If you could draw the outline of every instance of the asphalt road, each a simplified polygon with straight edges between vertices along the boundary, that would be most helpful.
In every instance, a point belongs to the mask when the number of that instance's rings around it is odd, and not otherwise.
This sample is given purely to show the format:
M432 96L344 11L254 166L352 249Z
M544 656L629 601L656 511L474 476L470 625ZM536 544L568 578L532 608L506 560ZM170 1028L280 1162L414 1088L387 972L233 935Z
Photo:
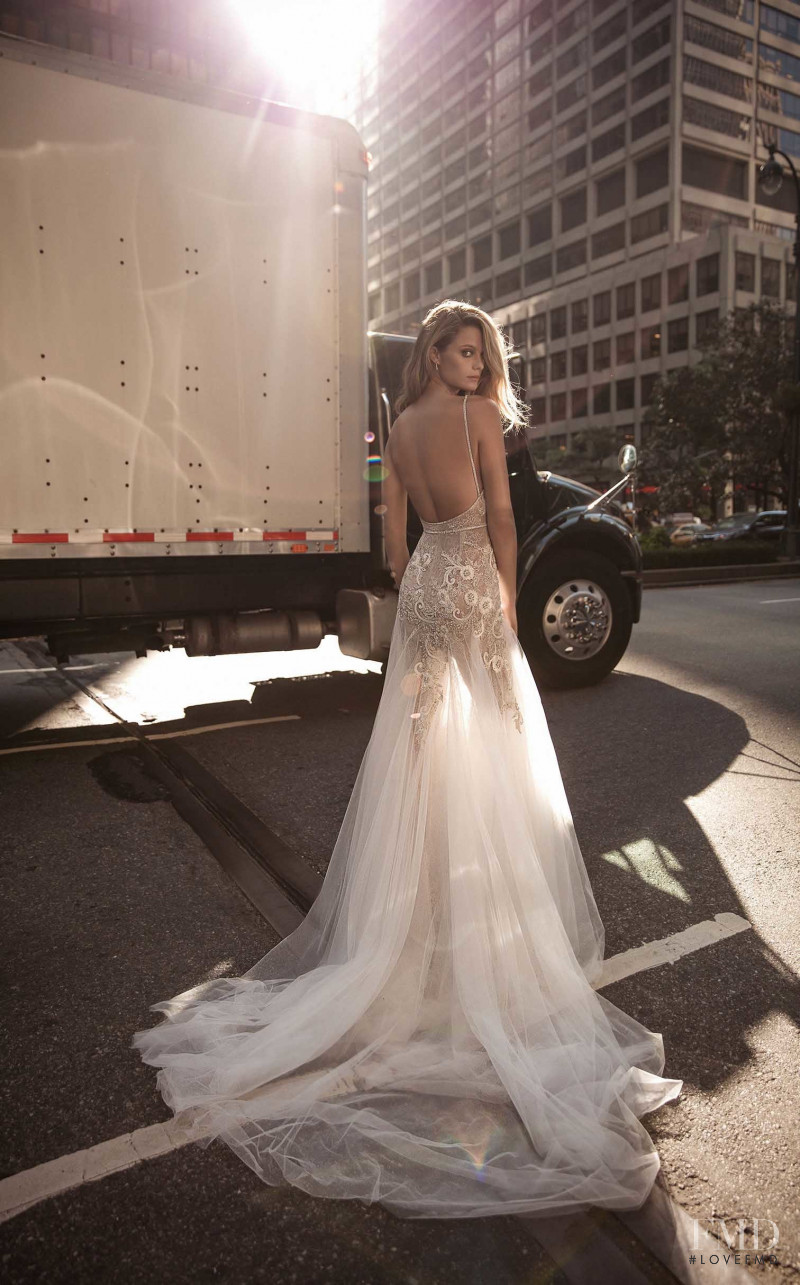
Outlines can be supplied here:
M343 658L330 638L316 653L189 660L182 654L79 658L68 668L108 704L98 706L32 650L0 645L0 786L3 796L2 864L8 1041L3 1085L3 1173L12 1176L170 1118L147 1068L129 1048L130 1033L151 1021L148 1006L216 973L241 973L274 944L275 936L176 811L162 787L137 769L113 711L157 736L172 734L322 874L365 748L380 692L378 667ZM668 1074L685 1080L682 1097L645 1121L663 1160L659 1183L679 1207L720 1239L742 1218L745 1250L759 1218L763 1247L778 1224L777 1262L759 1270L773 1280L794 1280L800 1267L800 1208L798 1044L800 759L800 580L646 591L642 620L619 669L593 690L545 693L545 703L579 837L606 928L607 958L732 912L752 927L604 987L605 996L664 1036ZM0 1225L3 1272L12 1281L263 1281L420 1282L558 1282L574 1278L576 1255L558 1267L522 1219L405 1222L379 1210L266 1187L223 1146L184 1147L39 1202ZM604 1221L601 1228L652 1281L673 1279L639 1251L624 1227Z

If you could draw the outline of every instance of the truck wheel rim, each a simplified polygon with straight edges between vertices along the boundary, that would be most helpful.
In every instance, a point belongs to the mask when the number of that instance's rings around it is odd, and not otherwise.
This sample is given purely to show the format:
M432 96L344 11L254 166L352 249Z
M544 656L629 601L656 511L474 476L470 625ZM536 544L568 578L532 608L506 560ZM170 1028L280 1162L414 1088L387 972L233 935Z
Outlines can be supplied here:
M584 661L596 655L605 644L611 632L613 617L611 603L603 590L595 581L584 578L574 578L559 585L545 603L543 615L543 632L549 646L560 658L572 661Z

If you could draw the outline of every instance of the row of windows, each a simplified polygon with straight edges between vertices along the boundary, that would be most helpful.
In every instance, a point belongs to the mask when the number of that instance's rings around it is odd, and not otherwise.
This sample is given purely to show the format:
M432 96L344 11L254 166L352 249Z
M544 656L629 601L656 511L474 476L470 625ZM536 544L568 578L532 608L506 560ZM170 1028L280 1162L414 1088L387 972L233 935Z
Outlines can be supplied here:
M527 336L519 329L515 335L515 343L521 345L525 338L532 345L543 342L548 338L552 341L566 337L568 326L571 335L586 333L589 324L590 304L588 297L566 305L562 305L537 313L529 319ZM666 290L663 289L661 272L641 279L639 283L639 300L641 313L660 308L664 302L670 305L689 300L690 264L680 264L666 272ZM597 327L610 323L612 318L612 303L616 320L621 321L634 317L636 310L636 281L593 294L591 301L592 325ZM715 253L695 261L695 294L699 297L719 290L719 254ZM518 322L518 326L524 326L526 322Z
M632 410L636 408L636 386L639 385L639 404L642 408L652 402L655 385L660 378L660 373L655 371L638 376L620 379L593 386L591 390L585 387L571 389L569 393L563 392L551 393L549 397L535 396L529 399L532 424L559 423L569 419L585 418L588 414L599 415L611 413L612 408L618 412ZM718 312L714 311L696 316L697 344L718 324Z
M669 354L687 351L689 347L689 317L685 316L640 328L637 341L637 332L633 330L617 334L613 340L609 337L574 346L570 349L552 353L549 357L549 376L551 383L566 379L568 374L573 378L586 375L590 367L594 373L634 363L638 359L642 361L658 357L664 352ZM528 366L528 383L532 385L545 383L547 358L541 356L530 359ZM717 316L717 309L699 316Z
M609 228L559 247L525 263L522 268L514 267L495 276L495 294L499 296L529 286L539 286L553 276L585 265L589 259L596 259L626 248L626 224L624 220ZM468 273L474 274L491 269L494 249L504 258L519 253L520 226L518 222L494 234L490 233L473 242L469 248L469 261L466 247L457 250L447 256L448 284L452 285L462 280ZM663 204L627 220L631 245L668 231L668 205ZM418 268L403 276L403 303L414 302L423 295L439 289L442 285L441 260L425 267L422 278ZM399 282L386 287L386 312L400 308ZM384 272L397 265L396 256L383 263Z

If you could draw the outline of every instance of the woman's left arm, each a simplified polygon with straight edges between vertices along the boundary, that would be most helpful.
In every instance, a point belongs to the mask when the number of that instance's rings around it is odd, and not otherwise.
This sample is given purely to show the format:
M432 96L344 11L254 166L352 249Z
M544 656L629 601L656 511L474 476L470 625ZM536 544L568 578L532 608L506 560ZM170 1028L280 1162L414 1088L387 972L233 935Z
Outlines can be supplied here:
M383 526L387 559L396 585L399 588L410 557L407 542L407 492L400 479L392 459L390 434L384 456L385 475L382 482Z

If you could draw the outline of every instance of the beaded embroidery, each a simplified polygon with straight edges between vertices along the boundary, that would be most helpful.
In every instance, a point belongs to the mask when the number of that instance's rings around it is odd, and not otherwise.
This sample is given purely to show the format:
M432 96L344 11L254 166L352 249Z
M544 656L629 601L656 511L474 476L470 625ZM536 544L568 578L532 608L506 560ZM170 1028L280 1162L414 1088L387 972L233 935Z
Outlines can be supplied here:
M467 651L470 634L479 639L482 659L491 678L500 710L510 710L518 731L522 731L523 718L515 696L510 658L504 632L497 565L486 522L485 492L480 491L472 505L462 513L440 522L422 522L423 533L408 564L399 589L398 617L407 641L416 647L417 657L411 669L417 684L413 716L415 749L420 748L432 718L444 695L444 681L449 659ZM467 428L465 396L464 401L465 434L477 490L478 482Z

